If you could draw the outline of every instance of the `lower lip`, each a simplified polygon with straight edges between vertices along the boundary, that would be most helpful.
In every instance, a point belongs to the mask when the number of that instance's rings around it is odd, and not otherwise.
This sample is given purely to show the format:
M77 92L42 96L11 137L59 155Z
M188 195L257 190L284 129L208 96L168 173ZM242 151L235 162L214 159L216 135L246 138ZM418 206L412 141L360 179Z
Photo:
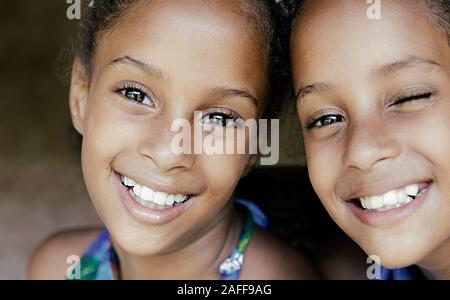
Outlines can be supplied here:
M116 180L118 187L121 200L129 214L137 221L149 225L163 225L168 223L172 221L178 217L186 211L194 201L195 197L191 196L188 200L183 203L170 208L158 209L153 209L143 206L137 202L129 193L128 189L123 185L119 174L115 173Z
M356 204L351 202L346 203L350 206L351 211L364 223L370 226L379 227L392 225L401 221L411 214L424 202L428 195L434 183L430 183L422 193L415 199L409 203L403 206L385 211L380 212L376 211L372 211L364 210Z

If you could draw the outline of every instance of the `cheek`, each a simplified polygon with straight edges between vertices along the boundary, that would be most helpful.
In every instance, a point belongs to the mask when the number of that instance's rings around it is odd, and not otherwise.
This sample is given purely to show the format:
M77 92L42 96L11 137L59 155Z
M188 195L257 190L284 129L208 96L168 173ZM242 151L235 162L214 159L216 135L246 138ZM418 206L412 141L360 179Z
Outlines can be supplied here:
M203 155L200 162L204 179L207 183L208 191L209 195L216 198L220 195L224 195L224 197L228 199L232 194L235 186L239 180L245 168L248 158L247 156L243 155Z
M337 144L327 145L317 142L308 142L307 137L305 140L305 147L307 159L309 176L313 187L317 195L330 216L341 227L348 223L349 215L344 203L337 198L336 194L339 187L337 185L341 176L340 150Z
M92 194L94 191L107 190L111 176L111 165L115 157L119 154L131 148L137 140L138 132L124 118L119 115L117 110L107 105L106 101L93 98L88 111L87 120L83 141L82 160L83 171L87 188ZM92 196L93 200L97 198Z
M450 200L450 98L446 107L441 106L419 119L413 124L409 125L409 132L414 132L413 136L406 133L408 137L408 142L418 154L425 158L431 167L434 178L441 192L445 192L444 198Z
M336 188L335 186L338 178L339 168L338 157L335 146L327 146L317 142L309 142L307 138L305 140L305 147L308 166L308 170L311 182L319 198L324 202L332 201L333 200Z
M450 161L450 101L444 101L441 98L440 102L427 109L415 114L408 115L398 118L391 117L388 125L395 134L395 137L402 146L407 158L406 163L415 163L419 162L428 166L429 170L433 172L433 175L440 178L434 178L441 181L444 174L448 183L450 179L449 175Z
M129 131L125 132L126 125L119 121L119 118L115 118L112 112L104 109L100 106L93 105L89 113L89 117L83 144L85 148L84 155L92 161L90 162L95 164L105 162L111 159L116 152L120 151L124 144L126 144L126 140L130 135Z

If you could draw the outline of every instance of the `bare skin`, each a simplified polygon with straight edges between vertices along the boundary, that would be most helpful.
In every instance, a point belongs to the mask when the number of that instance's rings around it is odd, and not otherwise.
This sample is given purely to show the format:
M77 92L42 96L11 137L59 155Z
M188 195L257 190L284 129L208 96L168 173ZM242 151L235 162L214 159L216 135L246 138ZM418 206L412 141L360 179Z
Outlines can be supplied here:
M297 279L315 279L319 278L315 269L313 269L308 261L296 251L257 227L246 252L241 279L246 280L263 280L284 279L288 280ZM66 261L69 256L76 255L80 258L101 229L87 229L60 233L51 237L36 250L30 261L28 272L28 278L34 280L64 280L69 265ZM139 267L135 268L131 267L122 271L122 277L127 280L136 278L143 279L217 279L217 267L227 256L231 250L232 243L226 247L217 251L217 259L212 259L207 271L197 274L180 273L180 269L173 273L147 272L155 268L146 269ZM327 264L327 271L324 276L333 277L338 270L329 268ZM124 271L132 270L143 273L128 274ZM275 253L283 253L283 257L273 254ZM163 266L170 267L173 263ZM136 265L140 262L136 260ZM161 261L156 261L161 265ZM174 270L178 267L174 265Z
M113 237L113 244L121 263L121 277L125 279L219 279L218 268L236 245L241 229L241 221L230 200L236 185L242 174L256 161L252 155L234 155L174 154L170 147L174 133L170 131L172 120L185 119L193 123L207 121L214 126L220 126L220 117L245 120L259 117L265 105L267 69L267 56L262 47L255 46L255 32L235 1L164 1L142 2L127 14L113 29L100 34L94 62L94 68L89 81L84 67L78 59L74 62L70 100L70 105L74 126L83 136L82 164L84 177L89 194L98 213ZM247 250L242 279L297 279L315 277L304 257L257 229ZM118 179L120 174L152 189L173 194L193 195L186 209L179 215L169 221L154 220L149 224L132 215L124 206L123 186ZM95 234L91 230L74 234L61 234L46 242L37 252L31 262L30 277L34 279L64 278L66 267L65 254L82 253ZM194 111L201 111L204 116L201 120L193 120ZM128 99L129 92L143 101L137 103Z
M369 255L377 255L385 267L396 268L417 264L431 278L450 279L450 169L450 49L446 35L428 14L427 10L415 1L383 1L381 20L369 20L366 16L367 6L364 1L317 0L310 3L294 29L292 51L294 86L297 93L297 112L302 124L311 181L316 192L334 221ZM364 209L360 205L360 198L375 197L415 184L424 188L423 194L409 204L382 212Z

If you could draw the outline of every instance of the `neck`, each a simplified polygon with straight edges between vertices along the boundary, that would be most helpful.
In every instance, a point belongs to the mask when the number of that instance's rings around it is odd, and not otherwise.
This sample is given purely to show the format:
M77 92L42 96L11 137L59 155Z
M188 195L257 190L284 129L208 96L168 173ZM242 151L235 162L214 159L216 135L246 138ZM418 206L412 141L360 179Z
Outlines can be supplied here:
M444 280L450 280L450 239L448 239L430 254L421 262L418 265L421 269L427 278L431 279Z
M193 279L219 279L220 275L218 271L220 265L227 257L232 250L236 245L239 238L241 223L237 214L234 212L232 203L218 219L219 220L207 228L192 242L178 250L167 253L149 256L137 256L126 252L117 245L113 243L115 249L120 261L120 274L122 279L184 279L188 280Z

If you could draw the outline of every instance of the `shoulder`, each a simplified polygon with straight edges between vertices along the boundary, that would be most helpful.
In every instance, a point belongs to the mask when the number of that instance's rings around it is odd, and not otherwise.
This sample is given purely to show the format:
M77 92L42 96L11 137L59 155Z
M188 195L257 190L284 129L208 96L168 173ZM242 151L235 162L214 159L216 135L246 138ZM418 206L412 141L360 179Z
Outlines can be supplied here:
M68 265L67 260L69 256L76 255L81 257L89 245L95 238L101 229L97 228L98 229L84 229L61 232L53 235L48 238L35 250L30 259L28 266L28 278L34 280L43 280L64 279Z
M296 250L287 245L263 230L256 227L246 252L242 274L242 279L271 280L276 280L313 279L319 279L316 272L306 257Z

